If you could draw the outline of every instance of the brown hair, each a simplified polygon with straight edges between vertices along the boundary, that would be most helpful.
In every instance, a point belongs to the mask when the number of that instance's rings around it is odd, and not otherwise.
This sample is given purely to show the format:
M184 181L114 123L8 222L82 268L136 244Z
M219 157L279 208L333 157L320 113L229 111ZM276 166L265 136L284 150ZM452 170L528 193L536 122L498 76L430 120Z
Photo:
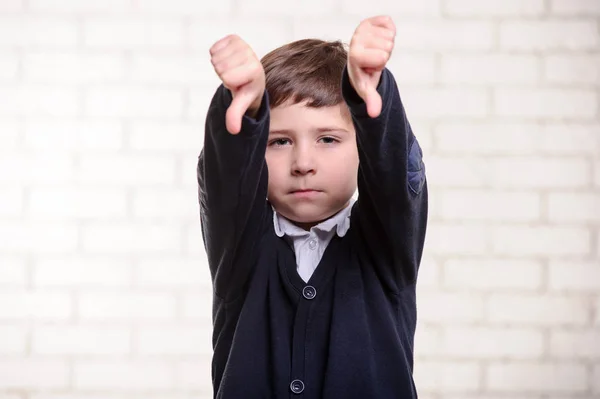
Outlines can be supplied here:
M290 101L295 104L308 100L306 106L318 108L337 105L343 102L341 87L342 74L347 60L347 48L341 41L325 41L318 39L303 39L289 43L266 54L261 60L266 76L266 88L269 95L269 105L273 108Z

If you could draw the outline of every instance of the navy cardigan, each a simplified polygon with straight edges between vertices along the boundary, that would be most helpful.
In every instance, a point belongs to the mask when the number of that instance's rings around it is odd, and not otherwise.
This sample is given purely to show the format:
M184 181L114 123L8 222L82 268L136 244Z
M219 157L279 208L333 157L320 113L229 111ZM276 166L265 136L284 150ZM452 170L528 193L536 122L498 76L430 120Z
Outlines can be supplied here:
M413 347L416 322L415 286L426 232L428 200L422 152L407 120L394 77L388 69L384 70L377 89L383 101L381 116L369 118L366 106L351 85L345 68L342 80L342 92L351 112L356 132L360 163L358 177L359 199L353 206L349 232L342 238L334 236L308 284L298 276L293 248L274 233L272 208L266 199L268 178L265 155L270 119L267 91L256 118L244 116L240 135L231 135L225 129L225 113L232 100L231 92L221 85L214 95L207 115L204 147L200 155L197 169L201 223L213 285L213 346L212 375L215 398L232 399L243 398L408 399L417 397L413 376Z

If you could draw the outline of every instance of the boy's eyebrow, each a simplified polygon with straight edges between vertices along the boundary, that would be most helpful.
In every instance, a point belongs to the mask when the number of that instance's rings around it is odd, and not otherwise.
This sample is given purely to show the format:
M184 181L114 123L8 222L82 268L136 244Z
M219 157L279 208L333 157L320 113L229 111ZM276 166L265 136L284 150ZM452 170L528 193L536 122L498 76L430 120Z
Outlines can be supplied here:
M318 133L324 133L336 131L339 131L348 133L348 130L341 127L318 127L320 128L312 129L313 132ZM268 133L271 134L287 134L294 133L294 130L290 129L278 129L276 130L272 130Z

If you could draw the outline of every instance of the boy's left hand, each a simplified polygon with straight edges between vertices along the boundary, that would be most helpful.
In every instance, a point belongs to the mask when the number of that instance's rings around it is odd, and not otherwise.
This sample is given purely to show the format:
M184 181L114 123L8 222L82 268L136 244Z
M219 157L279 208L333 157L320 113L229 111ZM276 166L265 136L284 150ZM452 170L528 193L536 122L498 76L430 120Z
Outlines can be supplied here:
M366 104L369 116L373 118L379 116L382 106L382 100L376 89L379 83L381 75L392 53L396 32L396 28L390 16L376 16L362 21L355 31L351 40L348 55L348 72L350 81L353 87Z

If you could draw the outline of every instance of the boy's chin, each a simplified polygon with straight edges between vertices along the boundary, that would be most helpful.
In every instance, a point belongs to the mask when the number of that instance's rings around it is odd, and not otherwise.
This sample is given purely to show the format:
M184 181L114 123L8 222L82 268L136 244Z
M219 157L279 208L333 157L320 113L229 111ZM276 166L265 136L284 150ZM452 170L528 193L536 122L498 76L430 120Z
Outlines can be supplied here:
M276 206L275 208L279 213L291 221L297 224L308 225L316 225L329 218L341 210L336 207L326 207L304 206L296 206L295 209L283 209L280 211Z

